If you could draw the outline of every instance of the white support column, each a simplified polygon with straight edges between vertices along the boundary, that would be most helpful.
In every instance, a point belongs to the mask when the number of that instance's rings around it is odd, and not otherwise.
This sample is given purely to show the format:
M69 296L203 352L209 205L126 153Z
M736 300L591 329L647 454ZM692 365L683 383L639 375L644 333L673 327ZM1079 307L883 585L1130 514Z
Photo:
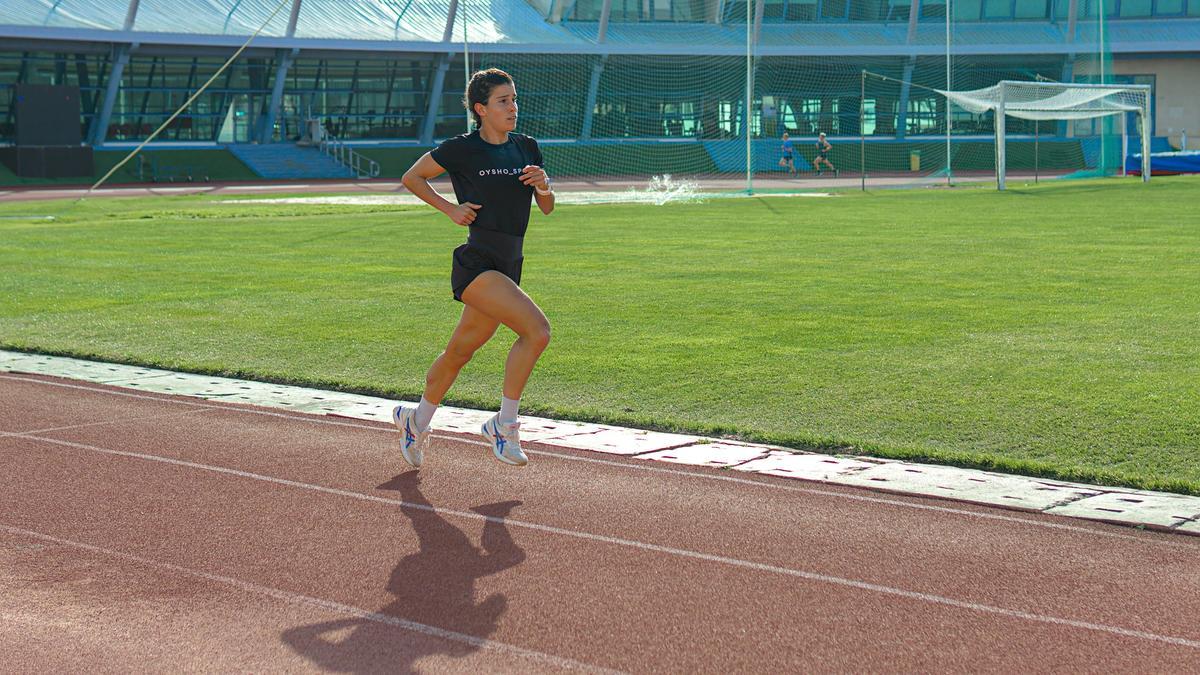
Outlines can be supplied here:
M260 145L272 142L275 122L278 117L281 106L282 95L286 81L287 74L293 59L292 51L284 49L276 50L278 60L268 112L263 118L258 135Z
M602 55L594 65L590 78L583 116L581 135L581 139L586 140L591 138L594 118L594 111L598 94L598 88L607 59L607 55ZM606 40L612 4L612 0L604 0L599 19L599 27L597 37L597 44L603 44Z
M103 145L107 135L107 131L115 101L119 91L124 68L128 64L131 50L137 45L114 45L115 52L106 85L105 96L99 113L94 119L89 141L91 145L98 147Z
M431 145L435 131L437 117L440 111L441 98L443 98L445 77L448 70L453 52L438 55L435 65L434 77L429 90L426 115L422 125L419 141L425 145ZM448 10L442 38L443 44L451 41L458 8L458 0L451 0Z
M139 6L140 0L130 0L127 10L126 17L123 26L123 31L131 31L134 25Z
M600 13L597 41L598 44L603 44L606 40L606 36L610 19L612 0L604 0Z
M920 0L911 0L906 43L911 44L914 42L916 35L920 11Z
M1150 136L1151 132L1150 105L1149 97L1151 93L1147 87L1146 97L1144 100L1139 116L1141 136L1142 167L1142 179L1143 183L1149 182L1151 174L1151 140Z
M751 195L753 191L752 182L752 153L750 129L751 125L752 103L752 29L751 5L747 1L746 30L746 59L745 92L742 115L743 132L745 136L745 154L746 192Z
M1126 167L1129 154L1128 151L1128 113L1120 113L1121 141L1121 156L1120 177L1127 177L1127 172Z
M274 124L278 117L281 106L282 95L286 80L287 73L297 50L280 49L276 51L278 61L274 79L271 98L267 114L263 120L258 133L258 140L261 145L272 141ZM294 37L302 0L293 0L286 33L287 38Z
M1002 80L999 84L999 101L995 111L996 165L998 190L1005 191L1006 154L1005 147L1006 136L1005 117L1006 83Z
M130 53L137 45L114 46L115 51L106 86L105 96L98 114L94 116L92 126L89 130L89 143L94 146L102 146L107 136L107 128L111 119L111 115L119 89L124 67L128 64ZM123 31L131 31L134 25L139 6L140 0L130 0L123 26Z
M586 140L590 139L592 135L594 116L594 112L598 95L598 89L607 58L606 56L601 56L594 65L590 78L588 91L584 109L583 124L581 132L581 139Z
M447 55L443 54L437 57L433 81L429 91L429 96L426 115L423 122L419 140L423 145L432 145L436 124L436 120L439 113L441 100L443 96L444 80L450 65L450 60Z
M444 28L442 42L449 42L453 36L453 29L456 17L458 6L458 0L450 0L450 4L448 10L447 19Z
M762 21L764 10L765 0L756 0L755 4L754 19L753 44L757 45L759 43Z
M911 91L911 81L915 66L916 56L909 56L906 59L903 73L897 110L895 135L897 139L902 140L906 137L907 129L907 121L909 102Z
M286 35L289 39L294 36L298 21L298 17L302 0L293 0L293 3L290 12Z

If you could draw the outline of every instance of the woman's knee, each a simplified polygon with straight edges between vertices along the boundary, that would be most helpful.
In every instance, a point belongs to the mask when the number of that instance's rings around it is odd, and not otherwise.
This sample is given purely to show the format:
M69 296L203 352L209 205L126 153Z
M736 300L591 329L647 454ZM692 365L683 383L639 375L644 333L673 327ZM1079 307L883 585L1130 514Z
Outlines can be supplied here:
M452 345L447 347L443 353L442 357L445 363L450 366L459 369L466 365L470 361L474 354L474 350L458 347Z
M474 354L481 345L477 340L452 340L445 349L442 357L447 364L459 370L468 363L472 358Z
M549 322L543 319L526 330L521 336L526 340L540 352L546 349L550 342L551 338L551 331Z

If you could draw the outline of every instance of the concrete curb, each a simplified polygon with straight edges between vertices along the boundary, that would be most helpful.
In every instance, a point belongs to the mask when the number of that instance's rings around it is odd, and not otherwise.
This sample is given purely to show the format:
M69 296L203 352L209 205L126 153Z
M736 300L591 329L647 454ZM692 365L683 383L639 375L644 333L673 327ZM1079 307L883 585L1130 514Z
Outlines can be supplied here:
M1200 497L1069 483L968 469L863 457L846 457L806 453L767 445L522 416L522 440L541 447L571 449L633 457L644 460L713 467L917 496L940 498L1009 509L1050 514L1200 536ZM384 398L60 357L0 351L0 372L48 375L139 390L388 423L396 402ZM481 424L494 413L442 406L433 424L435 432L475 436Z

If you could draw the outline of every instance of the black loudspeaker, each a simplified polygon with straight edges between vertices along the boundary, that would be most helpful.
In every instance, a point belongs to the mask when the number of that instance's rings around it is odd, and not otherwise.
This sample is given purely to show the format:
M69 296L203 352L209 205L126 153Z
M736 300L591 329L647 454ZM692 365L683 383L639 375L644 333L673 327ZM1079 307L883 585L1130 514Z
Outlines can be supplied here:
M78 146L82 141L82 129L80 91L78 87L34 84L16 84L13 102L15 117L15 141L18 146Z
M16 146L0 149L0 160L18 176L27 177L62 178L77 177L90 177L94 175L93 152L91 146Z

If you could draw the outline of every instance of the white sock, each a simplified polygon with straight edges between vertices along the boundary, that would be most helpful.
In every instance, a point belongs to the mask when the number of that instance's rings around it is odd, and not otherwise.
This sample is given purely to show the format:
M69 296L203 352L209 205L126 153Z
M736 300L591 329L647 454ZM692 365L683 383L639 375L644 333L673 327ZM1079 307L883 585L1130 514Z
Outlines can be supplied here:
M509 423L517 421L518 408L519 404L519 399L511 399L502 396L502 403L498 419L502 423Z
M431 403L422 397L418 406L415 420L420 431L423 431L429 428L433 416L438 406L439 405Z

